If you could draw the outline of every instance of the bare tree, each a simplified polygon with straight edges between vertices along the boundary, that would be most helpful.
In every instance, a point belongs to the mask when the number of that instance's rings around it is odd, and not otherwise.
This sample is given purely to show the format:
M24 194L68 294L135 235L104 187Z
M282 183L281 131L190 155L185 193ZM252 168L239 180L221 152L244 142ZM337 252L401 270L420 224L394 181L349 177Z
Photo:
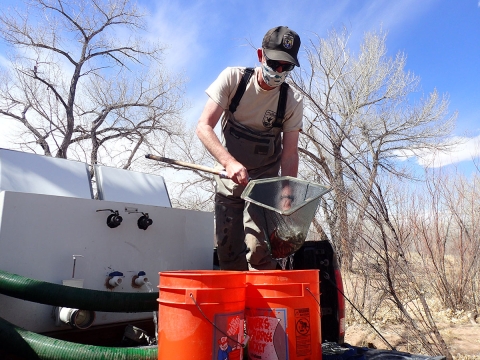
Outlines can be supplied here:
M162 173L169 173L170 183L170 190L174 195L172 200L174 207L196 210L213 211L215 186L214 177L212 174L179 166L157 162L149 163L150 170ZM160 155L190 163L202 165L209 167L213 166L215 160L199 140L195 133L195 126L186 127L184 136L178 137L171 137L167 143L164 150L154 151Z
M24 129L16 141L20 149L38 152L40 147L44 155L85 160L91 164L106 163L129 169L141 149L144 153L155 146L159 146L169 137L182 132L179 117L183 108L183 80L178 76L171 75L164 68L162 62L163 47L140 37L145 27L145 15L128 0L32 0L20 9L3 11L0 16L0 37L12 47L11 68L2 69L0 91L0 114L22 124Z
M418 99L413 98L419 83L419 78L405 71L406 56L400 53L394 58L387 57L386 36L383 32L366 34L357 56L348 50L348 31L339 32L332 31L326 39L319 38L317 43L312 42L305 48L309 64L293 77L293 85L304 94L306 102L306 113L301 148L305 169L303 176L330 184L333 188L331 202L323 202L324 214L328 224L328 231L337 246L343 266L350 267L356 240L356 235L360 233L366 209L369 205L377 178L384 172L399 176L409 176L408 171L402 168L398 160L406 151L416 153L426 149L447 149L442 141L451 131L456 117L448 115L448 102L435 91L426 97Z
M451 359L451 354L440 333L429 304L435 303L454 311L469 311L474 320L478 313L478 273L480 265L478 254L480 247L478 232L479 213L478 173L468 179L456 173L446 173L442 170L427 171L425 183L412 188L411 183L394 181L394 177L375 184L369 205L366 210L361 233L357 234L359 240L354 255L354 267L357 273L364 275L365 283L378 298L372 301L390 302L394 305L402 322L402 338L416 339L416 343L408 344L420 352L425 351L433 355L440 353ZM366 306L365 302L354 293L359 308Z
M407 192L400 189L393 184L385 181L381 184L376 179L362 225L363 231L360 240L370 248L362 253L362 262L357 264L366 274L372 274L371 269L381 276L375 279L377 289L386 294L386 299L390 301L398 310L404 322L404 331L419 342L415 345L419 351L425 351L432 355L440 353L450 360L453 358L438 328L427 301L428 288L423 269L419 264L421 260L413 250L413 245L415 238L411 225L411 202L410 197L404 196Z
M480 268L480 260L478 256L480 249L480 230L478 225L480 220L480 194L478 173L469 179L457 173L449 174L441 172L431 171L427 176L426 190L422 193L416 195L416 206L411 206L415 211L409 219L410 226L412 230L415 246L420 255L425 272L429 273L434 293L444 306L453 310L468 310L478 313L477 299L478 285L477 275Z
M303 162L302 175L308 179L330 184L333 191L322 200L323 215L326 220L326 229L338 251L343 269L364 272L384 300L391 301L405 323L405 330L419 340L418 347L432 354L438 351L452 358L431 314L421 282L414 271L415 263L409 256L412 245L411 229L402 216L397 202L399 194L392 185L394 179L410 179L414 178L400 160L407 153L419 154L425 150L447 151L446 138L452 131L456 116L448 114L448 100L434 91L426 96L416 94L420 82L419 78L405 70L406 56L400 53L393 58L387 56L386 35L382 32L366 34L356 55L348 49L349 33L345 30L340 33L333 31L324 39L319 38L305 47L309 64L293 76L293 85L305 96L306 112L300 150Z

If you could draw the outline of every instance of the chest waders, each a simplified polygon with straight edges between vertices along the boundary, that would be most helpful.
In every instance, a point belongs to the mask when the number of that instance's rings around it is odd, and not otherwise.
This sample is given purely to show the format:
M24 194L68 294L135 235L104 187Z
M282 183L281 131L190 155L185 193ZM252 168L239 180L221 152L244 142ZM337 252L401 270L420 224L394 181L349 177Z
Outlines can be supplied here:
M271 258L262 229L263 218L249 210L250 204L246 204L240 197L244 187L239 185L228 179L221 179L216 176L215 217L216 221L215 232L219 262L221 270L247 270L253 268L260 270L276 268L276 262ZM265 178L278 176L282 152L281 133L285 114L289 84L284 83L281 85L276 115L271 128L266 131L254 131L237 122L233 115L237 108L249 82L254 72L254 68L246 68L230 104L229 109L224 112L222 119L223 143L231 155L246 167L251 179Z

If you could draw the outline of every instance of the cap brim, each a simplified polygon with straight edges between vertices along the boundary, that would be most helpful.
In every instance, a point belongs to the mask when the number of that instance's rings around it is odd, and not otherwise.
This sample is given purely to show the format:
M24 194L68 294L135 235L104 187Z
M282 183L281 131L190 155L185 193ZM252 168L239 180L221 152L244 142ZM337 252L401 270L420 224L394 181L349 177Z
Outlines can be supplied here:
M299 67L300 67L299 61L295 58L289 54L283 51L275 50L263 49L263 50L268 58L272 60L282 61L286 61L294 64Z

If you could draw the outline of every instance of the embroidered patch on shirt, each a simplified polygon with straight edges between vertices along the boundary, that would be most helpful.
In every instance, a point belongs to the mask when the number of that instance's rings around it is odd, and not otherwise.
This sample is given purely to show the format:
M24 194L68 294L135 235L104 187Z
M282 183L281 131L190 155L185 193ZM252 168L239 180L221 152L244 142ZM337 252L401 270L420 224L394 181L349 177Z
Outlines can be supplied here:
M265 128L272 128L273 124L274 121L276 117L276 113L275 112L271 110L267 110L265 113L263 120L263 124Z

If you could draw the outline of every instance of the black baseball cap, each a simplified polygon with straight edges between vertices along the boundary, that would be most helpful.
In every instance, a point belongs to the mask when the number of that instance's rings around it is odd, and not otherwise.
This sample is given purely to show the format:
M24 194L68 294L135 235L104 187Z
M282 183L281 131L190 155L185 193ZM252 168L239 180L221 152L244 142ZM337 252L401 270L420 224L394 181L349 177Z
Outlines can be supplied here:
M262 47L266 56L270 59L280 61L287 61L296 65L296 66L300 66L297 56L301 43L299 35L294 31L285 26L278 26L268 31L264 37L262 43Z

